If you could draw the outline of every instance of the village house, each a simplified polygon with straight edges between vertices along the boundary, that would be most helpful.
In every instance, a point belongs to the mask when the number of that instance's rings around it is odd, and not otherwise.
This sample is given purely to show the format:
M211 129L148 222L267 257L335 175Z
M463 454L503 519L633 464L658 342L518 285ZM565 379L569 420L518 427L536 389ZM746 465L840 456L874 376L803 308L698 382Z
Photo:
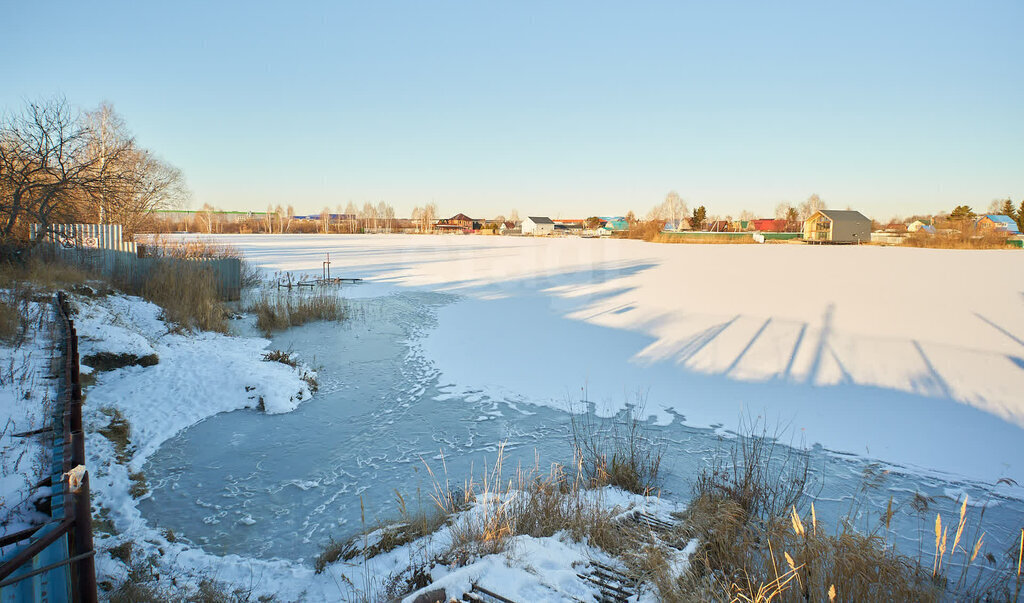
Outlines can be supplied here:
M814 243L854 243L869 242L871 238L871 221L858 211L850 210L819 210L810 215L804 222L803 237L804 241Z
M472 232L480 222L469 217L461 212L450 218L439 220L435 226L436 230L440 232Z
M979 217L975 222L975 227L981 230L1000 231L1012 235L1017 234L1021 234L1017 224L1014 219L1006 215L994 214L987 214Z
M779 219L763 218L752 220L753 224L754 230L762 232L786 232L788 223L786 219Z
M522 234L526 235L528 234L538 236L550 235L554 233L554 223L549 217L539 217L531 216L523 219L521 230Z
M935 232L933 220L926 220L918 219L908 224L906 228L907 232L912 233L920 231L933 233Z

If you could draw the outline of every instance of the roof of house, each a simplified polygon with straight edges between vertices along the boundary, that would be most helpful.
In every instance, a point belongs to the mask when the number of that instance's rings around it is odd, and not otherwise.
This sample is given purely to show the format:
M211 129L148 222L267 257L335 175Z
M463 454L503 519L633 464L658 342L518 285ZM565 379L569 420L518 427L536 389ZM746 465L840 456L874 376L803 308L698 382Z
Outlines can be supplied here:
M1008 216L999 214L987 214L980 217L979 219L986 218L1012 232L1019 232L1019 230L1016 221L1012 218Z
M453 221L475 221L469 217L462 213L459 213L448 220Z
M550 218L546 217L538 217L530 216L527 218L536 224L555 224Z
M829 219L835 221L841 221L862 220L870 222L866 216L855 210L828 210L824 209L819 211Z

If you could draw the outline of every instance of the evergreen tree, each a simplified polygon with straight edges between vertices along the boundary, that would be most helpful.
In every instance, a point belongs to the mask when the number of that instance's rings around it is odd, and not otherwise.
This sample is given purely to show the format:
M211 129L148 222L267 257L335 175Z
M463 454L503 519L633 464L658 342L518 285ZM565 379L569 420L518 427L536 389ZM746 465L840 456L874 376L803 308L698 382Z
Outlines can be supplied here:
M1001 207L1000 213L1010 217L1016 219L1016 213L1014 210L1013 204L1011 199L1007 198L1003 203Z
M959 205L952 211L949 218L955 220L960 219L969 219L975 217L975 214L970 206L966 205Z
M705 206L701 205L693 210L691 222L691 228L694 230L699 230L703 229L707 214Z

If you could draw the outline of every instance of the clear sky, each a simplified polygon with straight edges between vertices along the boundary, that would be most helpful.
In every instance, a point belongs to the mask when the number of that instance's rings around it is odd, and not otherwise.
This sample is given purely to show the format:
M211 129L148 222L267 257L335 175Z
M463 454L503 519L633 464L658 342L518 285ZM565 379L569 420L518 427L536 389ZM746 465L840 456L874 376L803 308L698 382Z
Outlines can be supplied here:
M594 2L210 2L10 2L4 10L4 58L0 63L0 107L16 110L25 100L61 94L83 109L108 99L125 118L139 141L185 171L196 208L206 202L224 209L263 209L270 203L294 206L300 214L348 203L385 200L406 216L414 205L435 201L442 212L486 217L509 212L567 217L645 212L672 190L714 214L771 213L777 203L819 194L831 208L851 206L877 218L947 209L963 201L983 210L994 198L1024 199L1024 1L1004 2Z

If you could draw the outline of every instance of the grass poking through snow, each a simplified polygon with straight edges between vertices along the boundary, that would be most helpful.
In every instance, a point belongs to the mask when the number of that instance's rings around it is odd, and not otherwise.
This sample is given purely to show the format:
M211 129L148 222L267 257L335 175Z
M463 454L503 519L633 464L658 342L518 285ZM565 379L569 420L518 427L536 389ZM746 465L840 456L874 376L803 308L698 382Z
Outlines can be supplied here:
M332 292L318 292L311 294L265 293L246 309L251 312L257 315L257 327L268 336L274 332L316 321L343 321L347 315L347 309L342 299Z

